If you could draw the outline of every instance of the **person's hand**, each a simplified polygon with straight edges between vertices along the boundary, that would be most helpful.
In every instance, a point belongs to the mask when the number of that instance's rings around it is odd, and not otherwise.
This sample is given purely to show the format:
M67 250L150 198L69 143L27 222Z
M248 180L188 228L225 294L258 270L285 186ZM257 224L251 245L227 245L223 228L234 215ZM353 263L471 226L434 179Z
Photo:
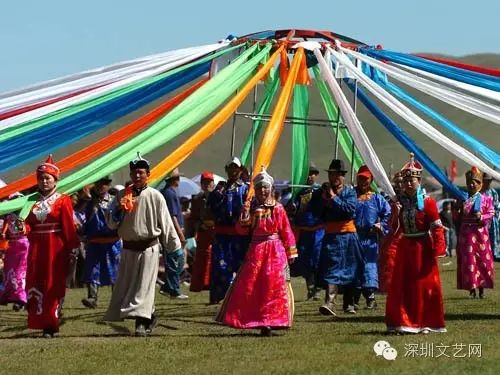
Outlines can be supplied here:
M375 223L372 228L373 228L373 230L381 234L383 234L383 231L381 223L377 222L379 223Z

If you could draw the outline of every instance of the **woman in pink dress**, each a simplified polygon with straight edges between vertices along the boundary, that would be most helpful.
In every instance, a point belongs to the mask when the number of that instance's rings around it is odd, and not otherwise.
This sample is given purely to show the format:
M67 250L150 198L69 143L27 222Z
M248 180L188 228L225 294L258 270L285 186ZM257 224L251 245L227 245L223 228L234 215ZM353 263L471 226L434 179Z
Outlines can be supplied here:
M0 235L0 239L3 240L6 248L4 263L4 282L5 288L0 294L0 305L5 305L9 303L13 303L13 309L17 311L21 310L27 302L27 297L25 289L26 285L26 280L27 260L29 244L26 234L26 227L23 221L19 219L16 214L9 214L4 218L3 225Z
M269 337L272 333L272 329L283 329L291 327L293 316L293 295L289 279L288 264L293 262L297 255L294 236L289 223L284 207L275 201L272 195L273 178L263 169L253 180L256 196L254 200L246 203L237 226L237 231L251 233L251 243L243 264L227 294L216 320L230 327L244 329L261 329L261 335Z
M469 197L463 204L463 208L461 211L461 223L457 251L457 288L460 289L470 290L470 298L476 298L476 289L478 289L480 299L484 297L484 288L493 288L493 281L495 277L495 272L489 236L489 226L494 214L494 209L493 202L491 197L480 193L483 179L483 175L476 167L472 167L466 174L466 182L469 193Z

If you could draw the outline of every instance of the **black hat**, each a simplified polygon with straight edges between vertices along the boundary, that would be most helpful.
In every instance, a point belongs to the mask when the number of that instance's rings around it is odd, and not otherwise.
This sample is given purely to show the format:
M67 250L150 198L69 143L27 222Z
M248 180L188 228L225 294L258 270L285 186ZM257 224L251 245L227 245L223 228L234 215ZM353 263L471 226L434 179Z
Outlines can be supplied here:
M148 172L150 169L150 164L147 160L142 158L141 154L138 151L137 154L137 158L131 161L130 160L129 166L130 170L139 169L146 169Z
M325 171L330 172L334 172L347 173L347 171L345 167L344 161L339 159L333 159L330 164L328 169Z
M311 162L309 166L309 175L316 174L317 176L320 172L319 170L313 162Z
M493 177L490 175L486 173L484 173L483 176L483 181L486 180L493 180Z
M100 183L106 185L110 184L112 182L112 178L111 180L110 176L105 176L102 178L95 182L98 183Z

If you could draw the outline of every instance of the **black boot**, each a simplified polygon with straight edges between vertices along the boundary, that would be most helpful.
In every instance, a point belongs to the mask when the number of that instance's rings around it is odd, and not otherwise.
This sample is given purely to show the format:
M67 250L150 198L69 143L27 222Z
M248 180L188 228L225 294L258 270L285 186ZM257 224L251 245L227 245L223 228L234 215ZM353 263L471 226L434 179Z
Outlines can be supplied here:
M375 294L373 289L371 288L366 288L368 289L363 289L363 295L366 300L366 309L373 309L377 307L377 304L375 300Z
M335 300L336 296L338 293L338 289L336 285L328 285L326 290L325 293L325 303L319 308L319 312L323 315L327 315L336 316Z
M145 337L147 336L146 325L149 323L150 319L143 318L141 317L137 317L135 321L135 336L140 337Z
M482 299L484 298L484 288L480 287L479 290L479 298Z
M345 313L354 314L356 314L354 303L355 288L351 286L345 286L344 288L343 301L343 309Z
M274 334L272 334L272 330L271 327L264 327L262 328L261 329L261 336L266 337L270 337Z
M94 309L97 307L98 289L98 285L94 283L91 283L87 285L88 295L88 297L83 299L81 301L84 306L88 308Z
M53 338L54 336L54 332L52 330L48 329L44 329L43 332L42 337L45 338Z
M153 313L150 320L149 321L145 326L145 329L147 334L151 334L153 330L158 324L158 320L157 316Z

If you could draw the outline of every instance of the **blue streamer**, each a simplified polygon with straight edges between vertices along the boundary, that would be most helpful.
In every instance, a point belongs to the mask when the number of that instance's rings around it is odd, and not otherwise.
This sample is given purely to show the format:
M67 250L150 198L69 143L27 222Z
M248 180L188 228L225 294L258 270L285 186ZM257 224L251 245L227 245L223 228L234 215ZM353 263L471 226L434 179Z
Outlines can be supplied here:
M422 112L435 120L454 135L464 141L469 147L495 166L500 165L500 154L491 149L449 120L418 100L411 96L398 86L388 81L386 75L376 69L365 64L363 64L363 72L385 89L416 108Z
M456 199L465 200L467 195L449 180L446 176L440 169L427 155L397 124L378 107L374 101L369 98L358 85L357 96L365 106L382 124L407 150L414 153L416 158L431 175L453 195ZM354 92L354 85L346 79L344 80L350 89Z
M76 141L108 125L114 121L167 94L206 73L210 67L210 61L177 73L118 97L54 122L45 126L0 143L0 159L3 163L0 167L0 172L5 172L25 163L38 158Z
M384 50L378 50L371 48L364 48L359 51L373 57L382 60L386 60L418 69L449 78L454 80L489 89L498 92L500 91L500 78L491 76L477 72L470 71L421 58L416 56Z

